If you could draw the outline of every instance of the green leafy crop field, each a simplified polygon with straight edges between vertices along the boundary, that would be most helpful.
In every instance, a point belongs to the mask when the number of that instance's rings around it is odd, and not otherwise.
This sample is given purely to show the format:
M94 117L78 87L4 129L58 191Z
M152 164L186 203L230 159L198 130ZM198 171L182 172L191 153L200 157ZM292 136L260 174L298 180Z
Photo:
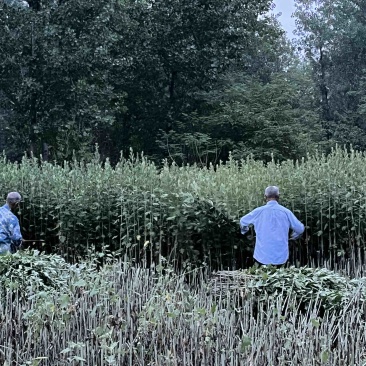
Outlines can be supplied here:
M273 162L266 164L249 159L245 161L231 160L227 163L209 167L205 169L195 166L156 165L142 156L132 156L127 160L123 159L113 168L108 162L101 162L97 154L92 162L76 161L59 165L26 158L20 164L8 163L4 158L0 163L0 190L4 195L9 191L17 190L25 197L19 214L24 237L28 239L44 239L46 244L41 249L47 252L60 254L70 259L83 257L88 250L93 248L100 249L106 246L141 263L154 263L162 256L181 265L186 263L200 265L204 263L217 269L244 268L251 255L254 241L240 235L238 223L240 217L264 202L263 197L264 188L269 185L279 185L281 192L281 203L291 209L307 228L302 240L291 247L291 259L293 264L320 264L325 260L335 265L355 257L363 260L366 206L366 156L362 153L337 149L327 156L321 155L309 156L298 162L287 161L280 164Z

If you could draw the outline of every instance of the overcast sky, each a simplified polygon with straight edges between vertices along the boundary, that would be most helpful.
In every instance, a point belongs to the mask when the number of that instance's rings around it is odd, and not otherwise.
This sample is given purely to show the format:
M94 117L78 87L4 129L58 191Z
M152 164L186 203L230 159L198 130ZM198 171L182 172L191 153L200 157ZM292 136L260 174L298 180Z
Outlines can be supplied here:
M274 10L275 15L276 14L281 13L283 14L279 17L279 20L286 31L288 35L288 38L291 39L295 38L295 36L293 32L295 28L295 19L291 17L292 13L295 11L294 0L274 0L274 2L276 6Z

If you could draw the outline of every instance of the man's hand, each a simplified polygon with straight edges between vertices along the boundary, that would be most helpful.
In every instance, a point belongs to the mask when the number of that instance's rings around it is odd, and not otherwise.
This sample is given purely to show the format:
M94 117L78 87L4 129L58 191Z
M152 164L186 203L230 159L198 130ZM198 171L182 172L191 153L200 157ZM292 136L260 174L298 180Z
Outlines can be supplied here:
M10 247L10 253L12 254L16 253L17 249L17 246L13 243L15 242L11 242Z
M294 241L300 238L301 237L301 233L300 235L294 233L290 235L289 241Z
M19 240L15 241L13 241L11 242L10 247L10 252L13 254L17 252L17 251L21 249L22 245L22 239Z
M249 227L241 227L241 234L244 235L249 231Z

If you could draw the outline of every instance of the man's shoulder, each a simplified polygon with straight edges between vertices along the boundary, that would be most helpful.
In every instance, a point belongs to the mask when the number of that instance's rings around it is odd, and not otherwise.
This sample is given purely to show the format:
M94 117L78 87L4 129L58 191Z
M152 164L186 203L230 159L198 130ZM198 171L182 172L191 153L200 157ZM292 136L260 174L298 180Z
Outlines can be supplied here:
M6 205L0 207L0 220L5 220L14 219L18 220L17 216L12 213L11 210L8 209Z
M263 206L259 206L255 208L252 212L256 212L261 211L266 208L266 205L261 205Z
M255 208L251 211L246 214L245 216L250 215L257 214L265 208L265 204L264 206L260 206Z
M6 216L8 215L10 211L8 209L7 211L6 205L2 206L0 208L0 216Z
M276 207L281 210L289 214L293 214L291 210L286 207L282 205L278 204Z

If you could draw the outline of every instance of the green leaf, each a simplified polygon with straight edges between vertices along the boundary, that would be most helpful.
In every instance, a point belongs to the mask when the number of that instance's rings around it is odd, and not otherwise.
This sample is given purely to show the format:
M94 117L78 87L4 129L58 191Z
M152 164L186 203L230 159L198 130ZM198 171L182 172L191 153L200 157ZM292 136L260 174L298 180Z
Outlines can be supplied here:
M330 358L330 354L329 351L323 351L321 354L321 361L322 363L326 363L329 359Z
M252 342L252 339L251 338L247 336L243 336L241 340L241 343L240 348L241 352L245 352L247 348L251 346Z
M87 284L85 280L81 279L77 281L74 283L74 286L79 287L85 287Z
M313 327L318 328L319 328L320 324L319 320L317 319L311 319L311 324L312 322Z

